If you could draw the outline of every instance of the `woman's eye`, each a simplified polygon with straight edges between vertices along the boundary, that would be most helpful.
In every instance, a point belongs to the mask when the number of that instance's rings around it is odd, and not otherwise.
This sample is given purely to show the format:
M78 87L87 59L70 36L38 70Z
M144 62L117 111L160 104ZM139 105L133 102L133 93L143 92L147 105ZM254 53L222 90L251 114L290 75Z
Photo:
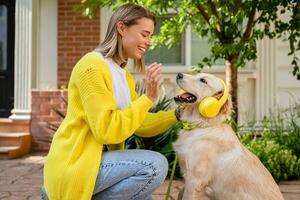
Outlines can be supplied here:
M203 77L202 79L201 77L200 82L207 84L207 82Z

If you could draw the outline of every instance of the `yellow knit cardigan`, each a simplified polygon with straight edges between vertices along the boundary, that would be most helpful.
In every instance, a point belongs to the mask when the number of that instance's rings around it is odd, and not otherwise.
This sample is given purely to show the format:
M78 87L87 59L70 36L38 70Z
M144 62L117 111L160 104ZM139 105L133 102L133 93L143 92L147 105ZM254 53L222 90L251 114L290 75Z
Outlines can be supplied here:
M124 148L124 141L134 133L146 137L154 136L164 131L177 121L173 110L165 112L149 113L148 111L153 104L145 94L137 98L134 79L126 68L126 76L131 94L131 102L129 106L118 111L116 102L113 96L112 81L112 77L106 62L99 57L94 53L88 53L76 64L72 72L68 89L68 105L66 117L55 134L44 166L44 185L50 200L87 200L91 199L101 160L103 144L109 144L112 149Z

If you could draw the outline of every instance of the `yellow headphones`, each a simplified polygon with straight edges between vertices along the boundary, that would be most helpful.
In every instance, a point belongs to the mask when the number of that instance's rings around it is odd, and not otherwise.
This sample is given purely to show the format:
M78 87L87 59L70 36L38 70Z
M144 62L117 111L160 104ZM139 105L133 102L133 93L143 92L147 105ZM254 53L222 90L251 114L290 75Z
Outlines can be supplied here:
M205 97L200 103L198 109L201 115L205 117L210 118L215 117L219 112L221 108L225 103L228 97L228 89L226 85L222 79L219 79L224 89L223 96L218 100L217 98L213 97Z

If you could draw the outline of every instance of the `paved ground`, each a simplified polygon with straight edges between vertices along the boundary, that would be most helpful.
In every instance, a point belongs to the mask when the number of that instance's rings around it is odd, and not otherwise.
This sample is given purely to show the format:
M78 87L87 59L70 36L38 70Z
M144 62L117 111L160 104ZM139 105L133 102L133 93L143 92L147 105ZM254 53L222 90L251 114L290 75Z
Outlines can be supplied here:
M39 200L39 188L42 183L42 172L43 168L44 156L40 155L33 154L19 159L9 160L0 160L0 200ZM283 193L285 200L300 200L300 181L291 181L287 182L280 182L280 188ZM164 195L167 189L167 180L153 195L153 200L164 200ZM184 184L180 181L175 181L172 188L171 193L171 199L176 199L178 193Z

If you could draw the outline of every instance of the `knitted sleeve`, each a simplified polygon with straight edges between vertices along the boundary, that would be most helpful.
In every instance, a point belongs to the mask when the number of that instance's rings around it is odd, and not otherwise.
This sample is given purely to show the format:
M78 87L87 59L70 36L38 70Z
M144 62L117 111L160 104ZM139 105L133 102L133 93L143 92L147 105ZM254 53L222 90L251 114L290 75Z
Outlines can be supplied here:
M79 71L75 80L75 85L77 86L83 107L85 116L93 135L98 142L102 144L117 144L124 141L134 133L137 128L141 125L145 118L148 111L153 104L149 98L144 95L131 102L129 106L121 110L118 110L112 93L107 85L107 80L105 78L108 74L103 71L100 66L96 67L92 66L90 67L85 67Z
M166 130L171 126L177 122L177 120L174 112L176 111L173 108L172 110L166 111L160 111L156 113L152 113L148 112L145 119L140 127L136 130L135 134L139 136L146 137L151 137L159 134L165 131Z

